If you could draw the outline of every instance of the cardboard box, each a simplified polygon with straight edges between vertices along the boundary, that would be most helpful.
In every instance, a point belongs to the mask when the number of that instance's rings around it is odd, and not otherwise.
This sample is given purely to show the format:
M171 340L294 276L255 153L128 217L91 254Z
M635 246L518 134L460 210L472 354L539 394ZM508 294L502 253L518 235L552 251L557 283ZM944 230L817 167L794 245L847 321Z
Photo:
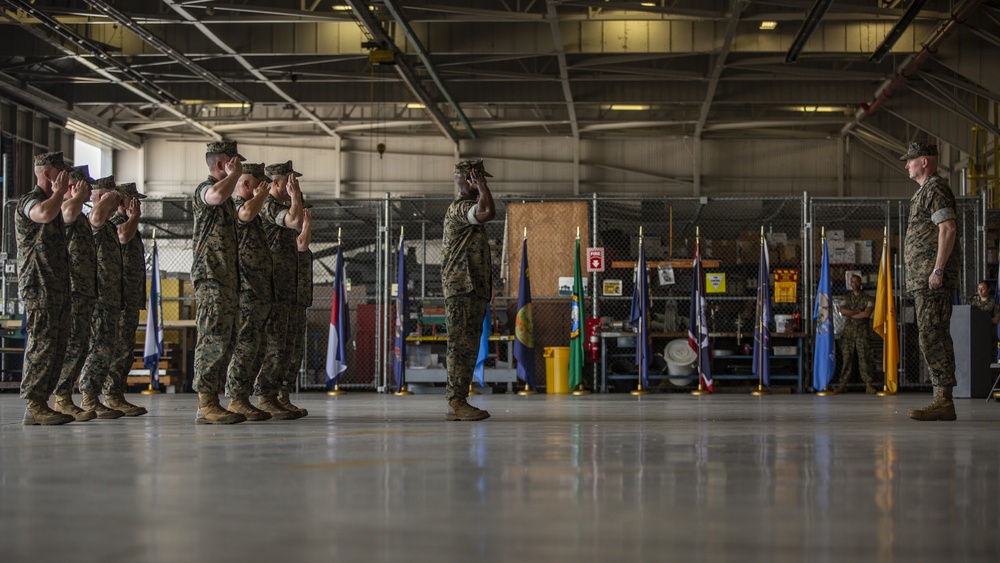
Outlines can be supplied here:
M732 264L738 263L740 259L740 255L737 241L729 240L713 240L710 247L706 251L706 255L715 259Z
M826 237L828 242L845 242L845 234L844 230L838 230L828 229L825 231Z
M874 245L872 240L857 240L854 241L855 249L855 263L861 265L869 265L873 264L873 249Z
M776 253L778 260L783 263L797 263L801 261L801 249L797 241L792 241L792 242L781 245Z
M856 260L856 249L853 242L849 244L844 242L828 242L829 258L831 263L838 264L854 264Z
M774 232L767 234L767 241L773 245L783 245L788 243L788 237L786 233Z

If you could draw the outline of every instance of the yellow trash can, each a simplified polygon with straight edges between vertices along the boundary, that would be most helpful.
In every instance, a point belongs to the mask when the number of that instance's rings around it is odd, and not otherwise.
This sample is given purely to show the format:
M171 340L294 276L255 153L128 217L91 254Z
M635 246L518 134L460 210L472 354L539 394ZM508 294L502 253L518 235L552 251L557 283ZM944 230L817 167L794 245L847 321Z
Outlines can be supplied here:
M545 347L543 354L545 359L546 371L546 394L568 394L572 391L569 386L568 374L570 355L570 347Z

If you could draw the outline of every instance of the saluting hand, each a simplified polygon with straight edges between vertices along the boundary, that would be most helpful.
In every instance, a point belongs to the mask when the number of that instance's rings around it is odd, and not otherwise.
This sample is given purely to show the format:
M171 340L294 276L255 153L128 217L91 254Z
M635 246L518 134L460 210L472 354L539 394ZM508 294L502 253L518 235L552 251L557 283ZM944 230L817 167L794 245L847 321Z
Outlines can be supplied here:
M139 200L137 198L133 198L126 210L126 214L129 219L137 218L141 217L141 208Z
M253 190L253 198L257 199L263 196L268 193L267 186L264 182L260 182Z
M291 197L295 197L301 193L299 183L297 177L292 174L286 184L286 190L287 194Z
M234 174L238 176L242 175L243 171L243 167L242 163L239 158L234 156L226 162L224 166L227 176Z
M66 171L60 171L55 178L53 182L52 189L53 193L64 194L68 188L68 175Z

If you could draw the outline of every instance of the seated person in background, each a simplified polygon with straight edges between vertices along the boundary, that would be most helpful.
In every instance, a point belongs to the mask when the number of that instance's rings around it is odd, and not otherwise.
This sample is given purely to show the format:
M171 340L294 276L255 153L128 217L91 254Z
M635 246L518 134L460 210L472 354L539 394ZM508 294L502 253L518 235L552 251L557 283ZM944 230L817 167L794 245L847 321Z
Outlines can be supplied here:
M981 280L977 287L977 293L968 299L968 304L975 306L986 312L990 315L992 323L995 325L1000 321L1000 305L990 295L990 288L987 281Z

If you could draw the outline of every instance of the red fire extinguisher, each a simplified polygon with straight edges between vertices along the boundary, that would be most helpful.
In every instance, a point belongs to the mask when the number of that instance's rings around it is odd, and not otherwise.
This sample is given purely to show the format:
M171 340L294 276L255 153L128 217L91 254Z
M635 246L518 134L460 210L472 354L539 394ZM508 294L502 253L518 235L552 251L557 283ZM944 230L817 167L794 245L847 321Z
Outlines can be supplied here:
M584 344L586 361L594 363L600 362L600 351L601 347L600 342L601 318L587 318L585 321L585 339Z

